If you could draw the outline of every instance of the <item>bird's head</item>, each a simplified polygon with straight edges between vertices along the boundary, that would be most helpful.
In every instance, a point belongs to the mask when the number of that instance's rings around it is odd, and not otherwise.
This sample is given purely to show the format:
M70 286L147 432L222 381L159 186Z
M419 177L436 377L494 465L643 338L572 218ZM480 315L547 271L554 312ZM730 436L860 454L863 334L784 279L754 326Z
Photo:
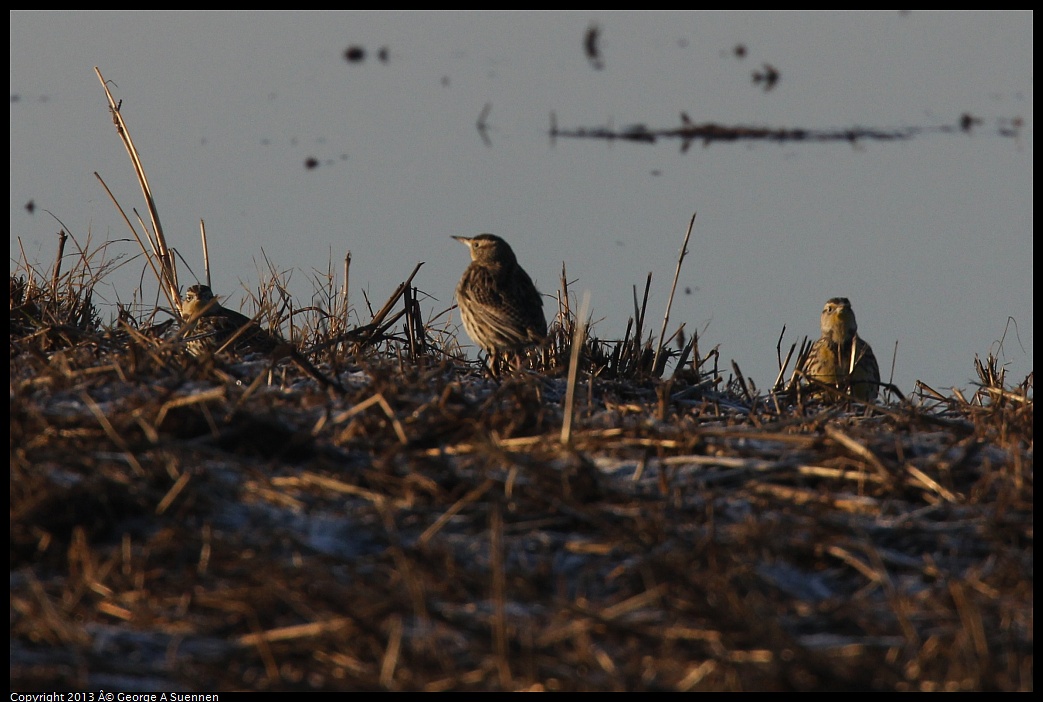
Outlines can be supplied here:
M182 316L187 320L215 307L217 303L213 303L214 295L210 287L201 284L191 286L187 289L183 298L181 308Z
M484 233L471 238L459 236L453 236L454 239L468 246L472 260L480 264L491 266L511 266L516 264L516 257L509 244L501 238L492 234Z
M857 325L854 313L848 298L836 297L827 301L821 315L821 330L824 338L829 338L833 343L842 344L854 337L857 331Z

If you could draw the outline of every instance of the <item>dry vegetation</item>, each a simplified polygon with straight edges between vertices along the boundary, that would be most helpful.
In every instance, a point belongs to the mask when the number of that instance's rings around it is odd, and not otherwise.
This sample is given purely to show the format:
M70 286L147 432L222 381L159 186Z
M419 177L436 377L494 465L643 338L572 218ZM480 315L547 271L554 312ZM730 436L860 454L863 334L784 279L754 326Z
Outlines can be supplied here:
M10 339L11 481L11 686L13 690L816 690L1033 690L1033 377L1010 386L992 358L975 362L982 383L972 397L947 396L921 385L907 398L870 406L807 399L792 380L764 393L717 367L717 351L701 354L695 337L649 333L641 298L624 339L606 340L585 334L563 276L552 349L496 381L463 358L446 320L421 320L413 272L366 324L350 324L332 275L307 308L297 309L275 279L259 287L258 315L334 384L320 382L291 357L225 356L202 362L184 353L173 306L124 310L104 324L92 301L91 254L63 255L46 275L24 262L11 275Z
M568 443L562 443L570 337L562 330L541 370L512 373L495 382L459 357L451 336L417 322L402 287L379 321L336 332L312 359L344 389L326 389L286 360L222 358L203 364L184 354L176 334L160 333L124 314L116 325L102 326L76 270L49 285L26 271L11 279L11 672L13 689L949 689L1032 689L1032 402L1029 382L1010 390L995 381L995 364L980 363L983 384L973 398L945 398L923 387L909 400L877 407L814 404L785 393L751 397L738 381L725 383L704 358L666 380L651 373L652 343L586 341ZM296 328L313 346L331 316L316 309Z

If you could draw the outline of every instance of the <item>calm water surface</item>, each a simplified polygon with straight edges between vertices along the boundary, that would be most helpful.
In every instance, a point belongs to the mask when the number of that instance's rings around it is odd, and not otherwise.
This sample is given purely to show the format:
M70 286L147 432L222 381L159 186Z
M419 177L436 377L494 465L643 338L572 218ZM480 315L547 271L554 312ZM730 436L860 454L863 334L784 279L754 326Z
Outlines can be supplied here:
M622 334L633 306L633 289L653 273L650 314L658 331L683 235L693 212L698 215L671 316L764 387L776 377L776 344L785 326L784 346L816 333L821 305L831 296L851 297L862 332L903 391L919 379L941 389L970 385L974 355L998 352L1016 381L1033 369L1032 186L1032 13L742 13L734 12L598 13L135 13L11 12L11 269L24 247L31 261L49 266L62 225L82 243L115 240L105 255L123 264L98 289L110 302L130 300L147 274L124 224L92 173L99 172L125 208L144 208L128 160L111 123L94 65L111 81L150 178L167 235L202 278L198 220L207 221L216 288L234 308L273 266L298 298L307 302L319 275L352 251L352 299L383 301L419 260L426 262L416 280L430 315L447 309L468 253L449 236L490 231L507 239L544 293L555 292L563 262L577 294L589 289L599 337ZM552 112L560 128L680 128L682 111L695 123L787 129L907 129L956 124L966 114L981 120L968 132L923 134L902 141L691 143L549 138ZM584 37L596 28L597 61L585 53ZM345 60L348 47L363 49L362 61ZM772 88L753 76L778 72ZM1017 138L1000 134L1018 120Z

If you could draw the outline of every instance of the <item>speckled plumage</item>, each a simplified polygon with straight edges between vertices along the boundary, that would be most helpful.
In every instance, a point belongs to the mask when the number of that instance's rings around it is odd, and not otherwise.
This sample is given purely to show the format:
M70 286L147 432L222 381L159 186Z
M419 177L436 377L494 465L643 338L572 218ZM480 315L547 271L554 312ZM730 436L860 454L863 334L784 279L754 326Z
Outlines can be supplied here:
M836 297L827 301L822 311L820 324L822 335L812 346L804 366L805 377L843 390L856 399L867 402L875 401L879 391L880 375L877 361L870 345L857 335L857 325L850 301L846 298Z
M207 285L193 285L187 289L182 301L181 313L186 327L184 338L188 352L197 358L211 355L225 347L225 351L236 353L260 352L269 353L278 346L279 340L243 314L221 306L215 299L212 291Z
M547 325L543 310L543 300L526 271L519 265L512 249L503 239L491 234L481 234L472 238L457 236L452 237L469 247L472 261L463 274L457 287L456 295L464 327L471 339L492 357L504 352L512 352L542 344L546 337Z

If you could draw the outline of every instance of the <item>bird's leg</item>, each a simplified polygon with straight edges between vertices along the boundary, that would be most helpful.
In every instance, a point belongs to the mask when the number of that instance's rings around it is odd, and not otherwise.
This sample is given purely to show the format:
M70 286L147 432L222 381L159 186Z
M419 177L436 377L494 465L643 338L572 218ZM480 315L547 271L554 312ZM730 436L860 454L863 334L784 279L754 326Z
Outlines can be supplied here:
M499 355L494 351L490 352L482 358L483 366L486 374L495 379L499 379Z

